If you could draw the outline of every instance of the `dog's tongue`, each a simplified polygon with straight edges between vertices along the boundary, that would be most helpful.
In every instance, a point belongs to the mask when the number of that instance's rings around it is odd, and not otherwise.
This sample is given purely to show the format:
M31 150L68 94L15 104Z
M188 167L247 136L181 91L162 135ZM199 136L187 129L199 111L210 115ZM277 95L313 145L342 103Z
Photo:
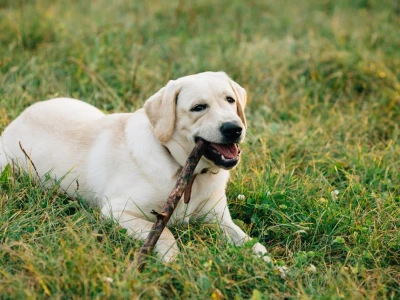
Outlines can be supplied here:
M211 143L210 146L216 150L226 158L228 159L232 159L238 156L239 151L237 145L233 143L231 144L221 144Z

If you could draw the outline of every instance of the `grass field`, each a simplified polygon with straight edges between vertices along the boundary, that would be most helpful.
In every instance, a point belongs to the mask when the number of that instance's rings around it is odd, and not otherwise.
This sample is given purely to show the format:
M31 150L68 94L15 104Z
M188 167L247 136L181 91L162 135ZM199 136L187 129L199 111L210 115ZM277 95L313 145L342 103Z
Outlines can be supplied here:
M248 90L249 102L246 112L249 124L249 133L243 151L243 163L233 171L227 192L233 216L238 224L268 248L276 264L289 266L289 274L284 280L271 267L252 255L251 246L239 248L226 244L216 227L199 224L173 227L182 254L176 262L165 265L153 259L142 274L137 273L131 263L139 245L114 223L102 219L98 211L58 193L57 189L43 190L32 175L5 169L0 176L0 299L71 298L153 299L170 298L201 299L400 299L400 3L392 0L226 1L209 1L46 0L28 1L0 0L0 132L25 108L38 101L59 96L69 96L82 99L110 113L137 109L170 79L207 70L223 70Z

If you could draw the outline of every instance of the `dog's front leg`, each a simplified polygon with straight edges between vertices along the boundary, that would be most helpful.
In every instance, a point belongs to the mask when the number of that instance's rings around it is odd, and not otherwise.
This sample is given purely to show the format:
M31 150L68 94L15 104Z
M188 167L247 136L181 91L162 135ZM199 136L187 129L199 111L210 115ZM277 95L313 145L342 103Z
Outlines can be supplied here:
M220 227L225 233L228 238L231 238L232 242L236 245L241 245L247 241L251 239L243 230L232 221L229 211L228 207L225 208L224 214L218 223L219 223ZM268 252L265 247L261 244L257 242L252 248L255 253L263 258L267 262L271 262L270 258L267 254Z
M226 196L224 194L217 203L210 207L209 205L212 205L213 201L209 201L202 211L207 211L206 217L206 221L213 222L217 222L222 230L230 241L239 246L252 239L241 228L234 223L232 219L228 208ZM267 254L268 252L264 246L260 243L256 243L252 248L255 253L263 258L267 262L271 262L270 258Z
M111 213L104 208L102 211L103 215L114 218L123 228L126 228L128 233L137 239L144 241L147 237L154 223L143 219L134 214L126 210L122 211L115 211ZM155 250L160 258L167 262L171 261L179 254L179 250L177 246L176 241L173 235L169 229L165 228L155 246Z

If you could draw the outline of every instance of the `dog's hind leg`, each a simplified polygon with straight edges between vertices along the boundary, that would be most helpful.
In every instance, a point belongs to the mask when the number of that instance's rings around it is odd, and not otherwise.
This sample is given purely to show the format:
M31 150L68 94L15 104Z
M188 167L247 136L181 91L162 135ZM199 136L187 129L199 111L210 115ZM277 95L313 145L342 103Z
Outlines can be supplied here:
M2 142L2 138L0 135L0 171L6 166L8 162L6 154L5 147Z

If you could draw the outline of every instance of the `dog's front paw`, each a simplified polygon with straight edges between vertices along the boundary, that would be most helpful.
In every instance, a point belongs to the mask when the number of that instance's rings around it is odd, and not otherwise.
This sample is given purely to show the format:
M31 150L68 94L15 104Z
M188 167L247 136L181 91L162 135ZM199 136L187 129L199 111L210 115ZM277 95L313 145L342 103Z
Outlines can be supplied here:
M255 253L260 257L262 257L263 260L268 263L272 263L272 260L268 254L268 252L265 247L261 244L260 243L256 243L252 248Z
M277 274L282 278L284 279L289 272L290 271L289 268L284 265L282 266L275 265L268 253L265 247L259 243L257 243L252 247L253 251L267 263L272 265L273 267L273 268L276 274Z

